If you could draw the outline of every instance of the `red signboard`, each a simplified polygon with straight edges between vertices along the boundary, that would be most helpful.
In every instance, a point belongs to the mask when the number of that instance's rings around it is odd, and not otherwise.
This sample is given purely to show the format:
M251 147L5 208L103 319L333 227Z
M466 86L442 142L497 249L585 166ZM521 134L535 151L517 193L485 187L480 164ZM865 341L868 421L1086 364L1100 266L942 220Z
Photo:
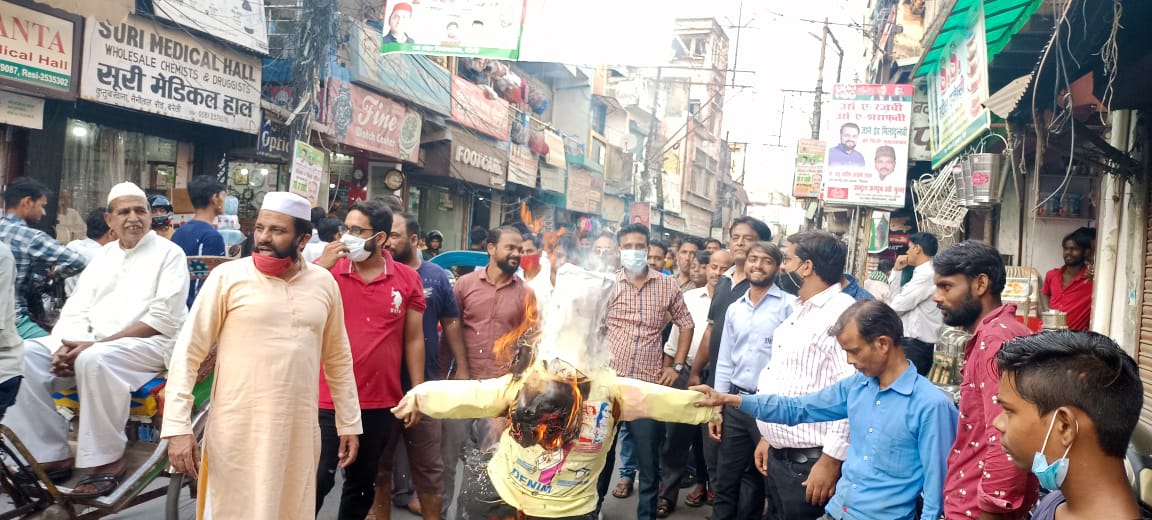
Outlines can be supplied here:
M411 113L401 104L357 86L350 85L350 95L352 110L351 118L343 142L351 146L380 153L384 155L407 161L415 161L419 142L421 119L415 112Z
M511 127L509 112L509 103L497 97L489 97L489 91L459 76L452 75L452 101L451 116L453 120L462 125L496 138L503 141L509 140Z

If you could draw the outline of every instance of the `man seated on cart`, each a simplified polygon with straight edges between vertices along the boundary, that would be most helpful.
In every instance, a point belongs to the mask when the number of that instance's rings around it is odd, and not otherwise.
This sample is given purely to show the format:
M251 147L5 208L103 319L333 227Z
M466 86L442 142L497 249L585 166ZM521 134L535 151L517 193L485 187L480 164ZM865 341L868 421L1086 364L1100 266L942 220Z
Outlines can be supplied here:
M89 474L72 490L73 497L99 497L116 489L125 471L126 426L130 409L130 393L165 371L170 359L176 335L186 316L186 299L190 284L186 258L180 247L151 231L151 215L145 192L128 181L114 186L107 197L108 224L120 239L99 249L81 276L72 297L67 301L51 336L25 342L24 380L16 401L4 422L20 439L53 480L63 482L71 477L73 468L90 468ZM75 458L68 443L69 422L56 411L52 393L77 386L81 406Z

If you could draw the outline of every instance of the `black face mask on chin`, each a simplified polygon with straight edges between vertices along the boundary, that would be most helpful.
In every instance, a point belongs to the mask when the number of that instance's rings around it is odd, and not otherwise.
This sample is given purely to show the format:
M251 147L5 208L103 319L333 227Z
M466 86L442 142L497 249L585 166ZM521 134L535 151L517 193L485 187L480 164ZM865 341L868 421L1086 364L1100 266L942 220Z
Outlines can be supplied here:
M782 269L776 279L776 285L785 292L794 296L798 296L799 291L803 281L801 277L794 272L789 272Z

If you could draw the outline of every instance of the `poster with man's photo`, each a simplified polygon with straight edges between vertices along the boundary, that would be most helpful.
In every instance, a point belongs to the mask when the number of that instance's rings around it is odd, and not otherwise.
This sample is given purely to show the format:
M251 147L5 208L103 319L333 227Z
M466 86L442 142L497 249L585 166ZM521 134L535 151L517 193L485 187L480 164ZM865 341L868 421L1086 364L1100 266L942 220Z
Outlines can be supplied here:
M832 99L823 109L829 114L828 123L823 130L822 140L829 143L823 180L823 199L830 204L896 208L904 206L907 187L907 174L910 128L914 87L908 84L876 85L837 84L834 89Z
M451 0L386 0L381 15L383 37L381 53L403 52L438 55L467 56L514 60L518 58L524 16L527 0L474 0L466 2Z

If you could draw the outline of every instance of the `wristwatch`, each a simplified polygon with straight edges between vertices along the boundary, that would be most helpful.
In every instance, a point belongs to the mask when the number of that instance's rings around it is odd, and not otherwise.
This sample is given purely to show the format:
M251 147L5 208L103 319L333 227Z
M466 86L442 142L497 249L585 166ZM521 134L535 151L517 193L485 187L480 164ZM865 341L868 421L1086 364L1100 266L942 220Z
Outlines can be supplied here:
M682 374L686 366L682 363L677 363L673 365L673 370L679 374Z

